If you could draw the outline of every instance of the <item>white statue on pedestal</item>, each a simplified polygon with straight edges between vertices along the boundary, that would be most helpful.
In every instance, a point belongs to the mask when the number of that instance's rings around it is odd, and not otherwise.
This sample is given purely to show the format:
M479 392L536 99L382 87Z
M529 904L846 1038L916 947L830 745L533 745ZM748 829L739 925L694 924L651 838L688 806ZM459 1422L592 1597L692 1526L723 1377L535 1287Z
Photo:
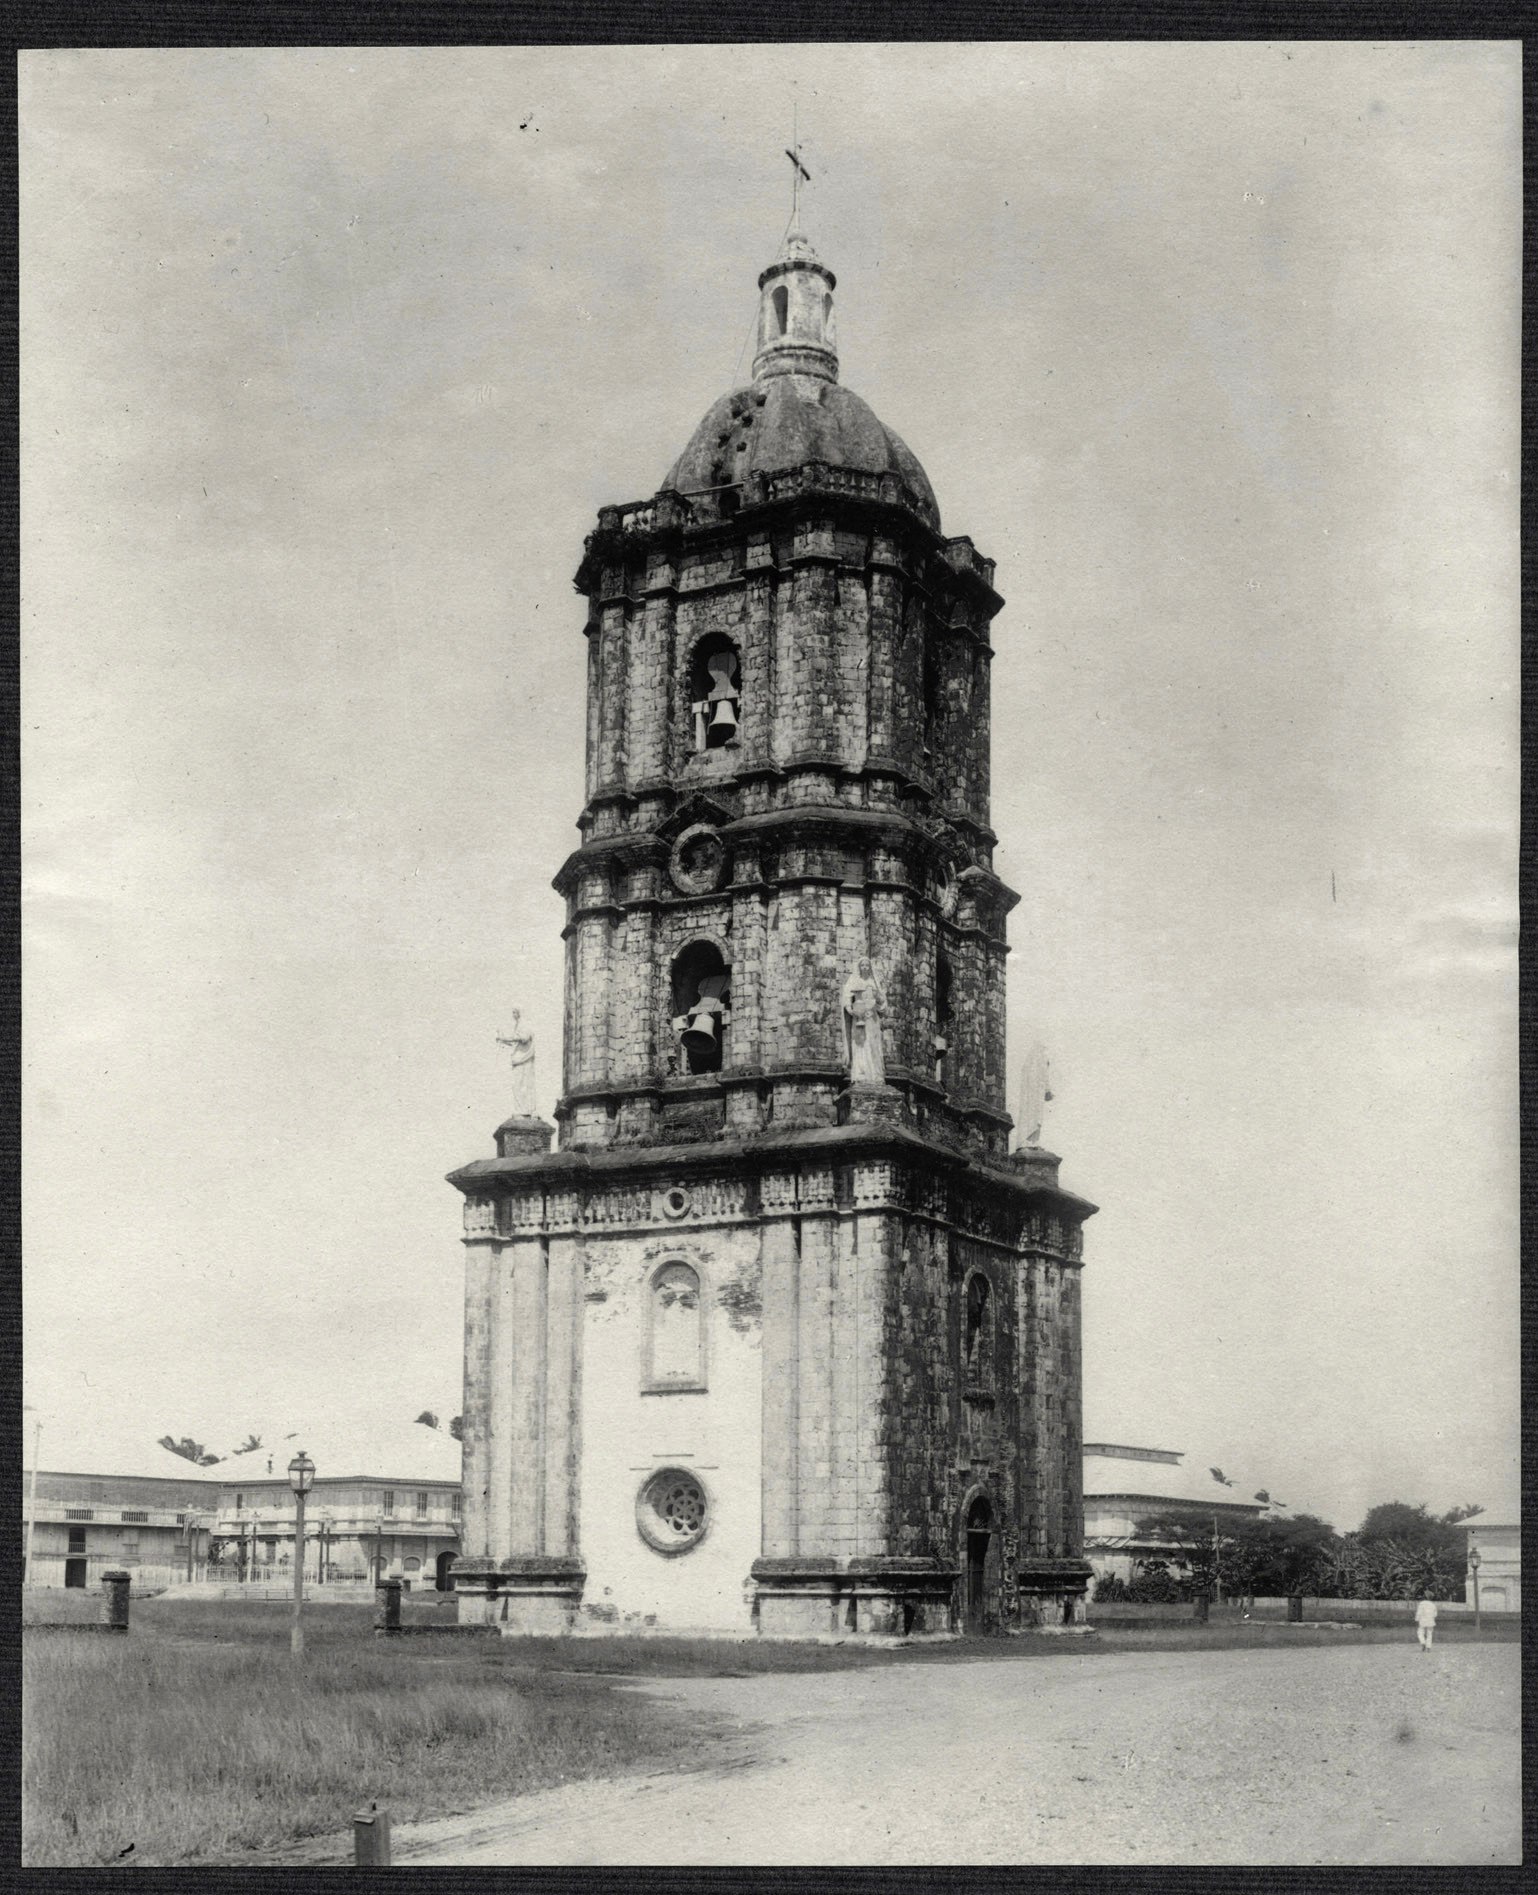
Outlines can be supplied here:
M1017 1136L1017 1149L1039 1147L1042 1135L1045 1105L1054 1098L1049 1086L1050 1065L1044 1045L1038 1040L1032 1044L1021 1071Z
M857 963L857 972L843 985L842 998L851 1085L881 1085L885 1083L882 1017L885 1011L884 995L875 978L871 961L864 957Z
M509 1035L497 1035L497 1043L510 1048L510 1061L513 1077L511 1117L534 1117L536 1113L534 1089L534 1047L532 1031L520 1031L521 1011L514 1009Z

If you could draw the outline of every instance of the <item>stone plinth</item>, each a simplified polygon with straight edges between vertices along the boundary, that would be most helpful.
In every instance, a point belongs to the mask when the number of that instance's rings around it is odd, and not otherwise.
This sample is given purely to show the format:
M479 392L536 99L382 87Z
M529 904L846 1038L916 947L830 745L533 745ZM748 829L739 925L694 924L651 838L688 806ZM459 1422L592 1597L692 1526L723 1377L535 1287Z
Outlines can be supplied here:
M1016 1573L1017 1613L1016 1630L1027 1633L1058 1633L1088 1630L1083 1614L1093 1568L1083 1559L1039 1559L1021 1560Z
M554 1131L553 1125L536 1117L516 1115L504 1121L497 1129L495 1135L497 1153L499 1157L544 1153L549 1151Z
M1009 1165L1028 1181L1052 1189L1057 1189L1061 1161L1058 1156L1038 1146L1025 1146L1017 1148L1009 1154Z
M473 1559L455 1563L454 1574L461 1624L492 1624L505 1636L557 1636L571 1633L587 1576L582 1560L573 1557L529 1555L494 1561Z
M906 1105L903 1095L894 1087L887 1084L856 1083L851 1085L838 1096L839 1122L843 1124L901 1123L906 1115Z
M751 1568L755 1592L754 1614L760 1637L796 1640L826 1640L840 1636L844 1629L840 1623L840 1580L835 1559L806 1558L757 1559Z
M760 1637L827 1641L852 1638L893 1640L954 1636L955 1570L925 1558L855 1558L842 1565L832 1558L794 1557L757 1559L752 1566L757 1627Z
M846 1584L855 1608L856 1630L865 1636L899 1638L948 1637L954 1635L956 1571L931 1558L851 1559Z

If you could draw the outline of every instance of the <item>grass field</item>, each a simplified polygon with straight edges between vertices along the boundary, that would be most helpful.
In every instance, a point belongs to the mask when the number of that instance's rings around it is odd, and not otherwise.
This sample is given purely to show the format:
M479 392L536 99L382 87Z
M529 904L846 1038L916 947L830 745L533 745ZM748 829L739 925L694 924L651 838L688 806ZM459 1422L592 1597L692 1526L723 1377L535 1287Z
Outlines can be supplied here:
M307 1616L307 1655L299 1667L289 1658L286 1610L278 1605L157 1604L137 1604L128 1637L89 1637L35 1630L24 1637L23 1843L28 1865L262 1864L265 1854L313 1834L349 1832L352 1813L377 1799L400 1823L646 1762L662 1765L698 1747L706 1733L596 1678L507 1665L505 1642L475 1639L375 1640L369 1608L332 1607Z
M988 1639L894 1649L675 1638L375 1640L369 1606L329 1606L306 1614L307 1657L296 1668L289 1657L287 1607L265 1603L137 1601L128 1637L91 1637L34 1629L24 1636L23 1860L34 1866L260 1864L311 1836L349 1835L352 1812L378 1800L399 1824L458 1812L577 1779L688 1763L710 1753L714 1728L655 1700L617 1690L611 1680L633 1675L731 1677L757 1673L960 1662L1007 1656L1024 1662L1077 1651L1202 1650L1402 1641L1414 1636L1406 1625L1328 1630L1218 1617L1205 1627L1181 1617L1107 1625L1094 1640ZM26 1618L99 1617L100 1602L86 1595L30 1595ZM406 1602L406 1619L442 1623L441 1602ZM1443 1623L1438 1638L1462 1643L1473 1627ZM1485 1625L1486 1640L1516 1638L1516 1625Z

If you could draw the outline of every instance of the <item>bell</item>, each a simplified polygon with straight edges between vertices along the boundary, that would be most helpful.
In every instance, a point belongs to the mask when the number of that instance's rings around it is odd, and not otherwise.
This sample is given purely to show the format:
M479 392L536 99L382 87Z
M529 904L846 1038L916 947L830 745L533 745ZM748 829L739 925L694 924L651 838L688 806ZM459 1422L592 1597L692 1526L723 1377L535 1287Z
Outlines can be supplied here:
M685 1045L697 1051L714 1047L717 1038L714 1012L700 1011L692 1014L680 1037Z
M713 727L735 730L738 721L732 701L724 697L716 701L711 722Z

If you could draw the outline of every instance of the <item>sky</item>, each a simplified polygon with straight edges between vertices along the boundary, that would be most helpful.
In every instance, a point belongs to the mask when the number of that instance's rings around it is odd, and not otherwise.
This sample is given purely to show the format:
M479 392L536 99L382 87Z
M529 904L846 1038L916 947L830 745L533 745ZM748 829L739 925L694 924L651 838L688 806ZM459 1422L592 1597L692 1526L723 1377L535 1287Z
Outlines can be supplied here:
M109 1464L169 1431L221 1447L289 1413L386 1422L460 1408L462 1262L452 1168L489 1151L511 1084L497 1036L521 1007L547 1115L559 1086L562 909L549 880L577 838L584 724L584 610L570 583L598 506L649 496L710 403L746 377L757 280L787 221L792 113L810 173L803 224L838 278L842 376L920 456L951 532L998 560L993 756L997 869L1023 896L1011 920L1010 1063L1047 1044L1063 1183L1102 1207L1085 1232L1085 1438L1185 1450L1349 1529L1375 1501L1506 1504L1516 1493L1518 1332L1515 1012L1520 49L1477 42L73 51L21 55L25 1379L47 1466Z

